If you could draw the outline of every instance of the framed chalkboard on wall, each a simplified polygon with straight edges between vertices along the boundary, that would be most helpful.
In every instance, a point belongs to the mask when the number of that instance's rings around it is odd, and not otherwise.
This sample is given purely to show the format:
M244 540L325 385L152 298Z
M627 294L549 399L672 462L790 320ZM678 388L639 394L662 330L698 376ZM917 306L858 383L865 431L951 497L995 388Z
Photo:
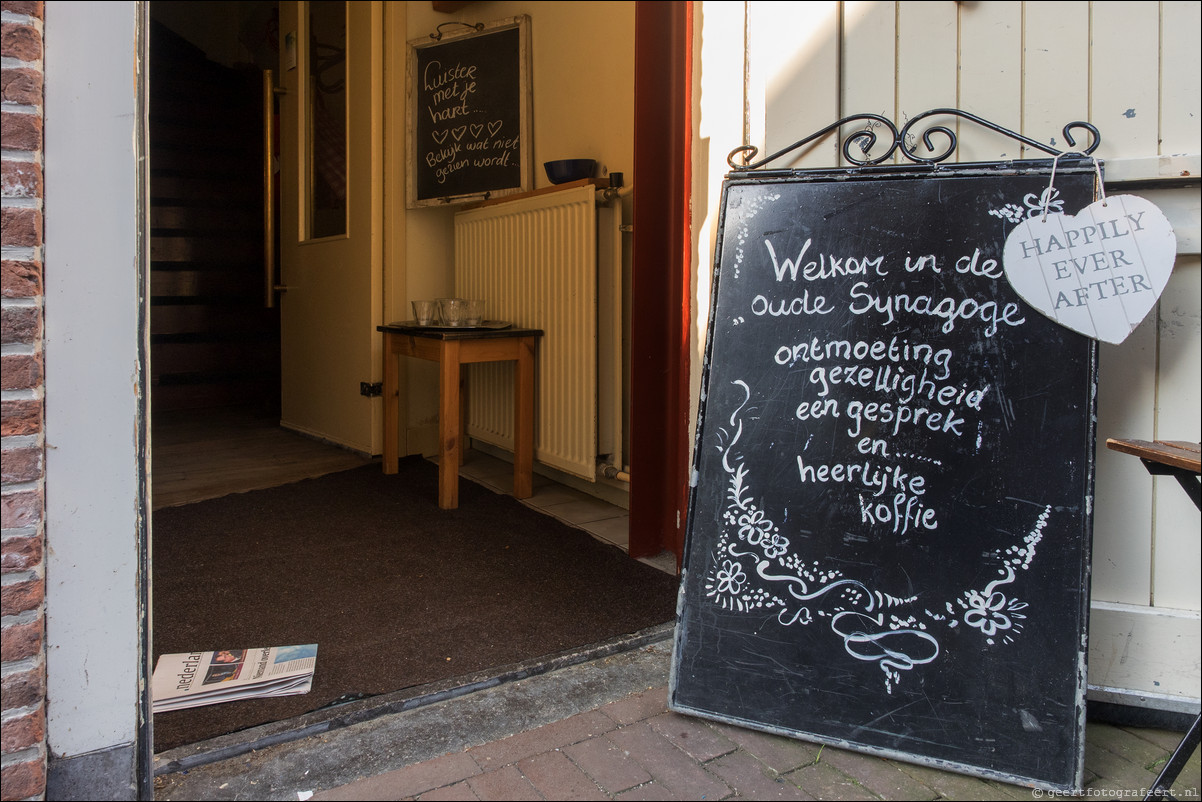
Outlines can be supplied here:
M1008 284L1000 264L1007 234L1026 214L1037 213L1051 161L988 166L875 168L853 171L791 171L729 176L724 187L670 694L672 709L764 730L1010 782L1069 790L1082 785L1097 343L1056 324L1026 305ZM1072 213L1094 200L1094 170L1060 162L1052 210Z
M446 23L434 34L408 42L407 85L409 160L407 195L409 208L470 202L532 189L530 68L529 61L530 17L519 16L485 24Z

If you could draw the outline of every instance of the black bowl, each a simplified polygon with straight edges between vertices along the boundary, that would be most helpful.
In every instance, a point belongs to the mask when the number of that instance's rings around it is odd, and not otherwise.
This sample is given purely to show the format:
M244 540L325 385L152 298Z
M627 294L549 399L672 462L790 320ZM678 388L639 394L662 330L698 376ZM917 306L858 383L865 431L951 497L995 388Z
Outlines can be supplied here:
M596 166L596 161L591 159L567 159L545 162L544 166L547 176L552 184L561 184L593 177Z

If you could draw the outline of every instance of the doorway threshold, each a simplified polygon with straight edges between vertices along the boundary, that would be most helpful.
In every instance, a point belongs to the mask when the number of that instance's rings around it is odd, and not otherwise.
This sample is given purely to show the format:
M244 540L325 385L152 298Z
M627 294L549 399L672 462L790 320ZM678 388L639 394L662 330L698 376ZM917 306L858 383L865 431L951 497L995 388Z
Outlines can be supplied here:
M663 624L580 648L560 652L523 662L494 668L437 682L328 706L297 717L255 727L169 750L155 755L153 774L158 777L190 770L250 753L332 732L387 716L405 713L438 703L467 697L472 694L563 669L596 661L670 641L674 628L673 622Z
M531 497L520 500L525 506L555 518L567 525L585 531L596 539L629 553L629 520L628 499L608 499L568 484L564 476L549 476L541 465L536 464ZM462 480L470 480L500 494L511 494L513 486L513 469L511 461L488 445L474 442L467 450L459 472ZM673 552L663 551L657 555L638 560L670 575L677 574L677 561ZM430 459L437 464L437 456Z

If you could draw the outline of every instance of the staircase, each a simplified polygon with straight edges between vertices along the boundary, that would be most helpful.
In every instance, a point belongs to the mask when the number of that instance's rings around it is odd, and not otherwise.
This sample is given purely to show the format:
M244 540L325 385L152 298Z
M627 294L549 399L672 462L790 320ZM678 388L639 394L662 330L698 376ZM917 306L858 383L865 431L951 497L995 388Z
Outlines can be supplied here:
M161 25L153 24L150 39L149 147L150 159L150 302L152 411L251 405L264 411L279 411L279 310L264 308L263 245L263 166L261 80L259 72L232 70L208 60L202 51Z

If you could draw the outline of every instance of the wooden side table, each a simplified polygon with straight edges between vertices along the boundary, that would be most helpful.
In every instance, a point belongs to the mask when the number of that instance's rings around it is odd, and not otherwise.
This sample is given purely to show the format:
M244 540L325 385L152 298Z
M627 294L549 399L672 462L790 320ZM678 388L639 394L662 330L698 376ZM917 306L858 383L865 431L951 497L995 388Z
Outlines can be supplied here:
M512 327L503 329L477 328L454 329L419 326L413 322L387 324L376 328L385 335L383 392L384 400L384 443L383 466L387 475L398 471L399 395L399 355L439 362L439 508L452 510L458 506L458 474L463 452L461 425L460 368L462 364L515 360L514 497L520 499L532 496L534 416L534 356L537 338L543 335L543 330Z
M1149 474L1173 476L1198 508L1202 511L1202 495L1199 477L1202 472L1202 444L1182 441L1156 441L1108 439L1106 444L1109 449L1139 457ZM1172 799L1171 787L1190 756L1199 745L1201 716L1196 717L1191 727L1164 767L1145 799Z

